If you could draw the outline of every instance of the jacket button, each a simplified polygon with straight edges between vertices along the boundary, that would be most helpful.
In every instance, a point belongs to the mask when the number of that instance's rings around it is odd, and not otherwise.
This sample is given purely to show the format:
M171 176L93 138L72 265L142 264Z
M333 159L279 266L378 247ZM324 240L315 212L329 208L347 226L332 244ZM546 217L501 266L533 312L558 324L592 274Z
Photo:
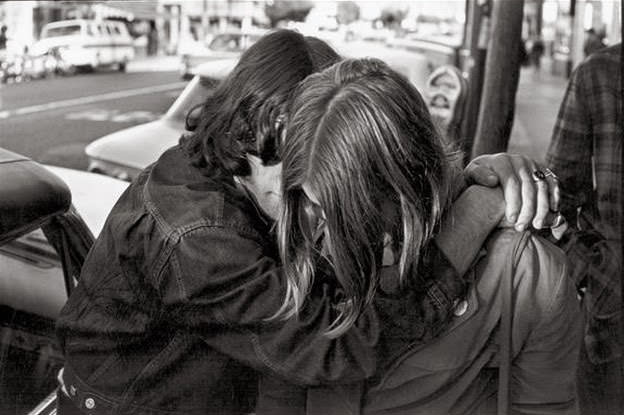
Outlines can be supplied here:
M468 308L468 302L465 300L463 300L456 303L454 310L454 315L458 317L464 315Z
M85 399L85 407L88 409L93 409L95 406L95 402L93 398L89 398Z

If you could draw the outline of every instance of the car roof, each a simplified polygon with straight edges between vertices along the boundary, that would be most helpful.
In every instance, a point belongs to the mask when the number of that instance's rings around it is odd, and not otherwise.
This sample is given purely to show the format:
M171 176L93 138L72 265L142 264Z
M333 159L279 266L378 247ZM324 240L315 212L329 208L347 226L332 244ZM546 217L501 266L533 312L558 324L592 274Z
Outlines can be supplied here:
M225 59L220 59L207 62L201 64L194 68L193 67L192 73L199 76L213 78L219 80L225 78L232 70L236 65L238 61L238 58L227 58Z
M123 192L128 187L129 183L118 179L98 174L55 166L45 165L43 166L62 179L68 186L72 194L72 203L75 207L95 237L99 234L110 211L117 200Z
M71 19L69 20L57 21L49 23L44 26L46 28L50 28L66 26L71 25L80 25L87 22L89 20L83 19Z

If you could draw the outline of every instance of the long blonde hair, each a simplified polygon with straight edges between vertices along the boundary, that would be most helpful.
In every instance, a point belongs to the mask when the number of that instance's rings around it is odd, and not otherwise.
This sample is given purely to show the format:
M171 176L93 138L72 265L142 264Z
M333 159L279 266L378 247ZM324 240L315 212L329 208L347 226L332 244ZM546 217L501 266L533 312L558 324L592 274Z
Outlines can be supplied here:
M341 296L337 297L336 315L326 335L336 337L347 331L373 297L379 284L379 273L382 262L384 232L389 233L400 251L399 270L402 283L416 273L421 249L431 236L448 199L448 161L440 139L420 94L404 77L377 59L344 60L320 73L309 76L295 91L291 107L287 131L282 150L283 172L283 209L278 225L278 240L288 286L287 294L279 314L285 316L297 314L314 282L318 260L323 256L314 235L315 226L309 215L310 201L303 191L304 183L314 190L325 216L325 247Z

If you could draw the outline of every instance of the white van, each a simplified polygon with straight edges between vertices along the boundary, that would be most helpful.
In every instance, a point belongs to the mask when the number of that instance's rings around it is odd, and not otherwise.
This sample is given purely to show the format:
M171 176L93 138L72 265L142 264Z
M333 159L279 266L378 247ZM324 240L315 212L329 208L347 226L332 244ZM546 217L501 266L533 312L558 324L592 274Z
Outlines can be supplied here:
M33 54L41 54L56 51L65 62L75 67L82 67L95 68L100 66L117 65L120 70L124 71L127 63L134 58L134 51L132 39L126 27L122 22L105 20L94 20L76 19L49 23L44 26L41 33L41 38L33 47Z

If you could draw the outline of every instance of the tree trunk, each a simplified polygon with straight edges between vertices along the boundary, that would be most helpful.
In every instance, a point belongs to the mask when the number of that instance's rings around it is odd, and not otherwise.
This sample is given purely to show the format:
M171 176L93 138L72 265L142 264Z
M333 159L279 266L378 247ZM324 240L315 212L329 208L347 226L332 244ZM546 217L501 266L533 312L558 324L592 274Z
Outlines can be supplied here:
M506 151L513 124L516 91L518 86L520 66L520 46L522 30L524 0L494 0L492 12L492 30L486 60L485 79L478 120L475 142L472 151L472 158L482 154Z

